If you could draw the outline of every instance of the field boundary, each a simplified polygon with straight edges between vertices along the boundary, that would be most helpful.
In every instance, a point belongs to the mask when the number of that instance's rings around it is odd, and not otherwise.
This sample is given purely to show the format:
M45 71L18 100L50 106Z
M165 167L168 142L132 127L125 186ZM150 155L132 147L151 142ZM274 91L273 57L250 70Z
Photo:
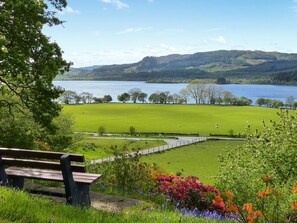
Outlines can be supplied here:
M154 148L145 149L135 152L129 152L125 154L129 155L134 155L137 153L143 155L160 152L180 147L197 143L207 141L207 137L176 137L176 139L164 139L164 140L166 143L166 145L153 147ZM95 159L90 161L89 164L99 164L105 162L109 162L114 161L115 157L116 156L114 156L104 157L106 158Z

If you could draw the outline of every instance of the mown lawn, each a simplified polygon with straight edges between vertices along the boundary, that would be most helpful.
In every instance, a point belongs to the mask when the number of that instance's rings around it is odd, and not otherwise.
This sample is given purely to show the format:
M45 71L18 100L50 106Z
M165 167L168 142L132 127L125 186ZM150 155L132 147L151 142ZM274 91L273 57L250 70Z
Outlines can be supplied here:
M113 155L113 150L122 151L132 151L150 148L157 146L165 145L166 143L161 140L133 140L128 138L126 139L120 139L108 138L99 137L95 138L87 138L80 141L72 145L71 147L66 150L73 153L83 154L85 156L86 160L90 160L95 159L107 157Z
M213 184L214 180L213 178L216 174L218 170L218 155L226 153L227 150L243 144L243 141L232 141L221 140L217 141L208 141L170 150L160 154L153 154L141 157L141 160L147 162L151 163L155 163L162 167L169 173L175 174L178 172L185 176L193 175L198 176L201 181L208 184Z
M206 136L212 133L227 134L231 129L236 133L243 131L249 123L253 129L258 129L262 127L262 120L268 121L277 119L276 113L279 109L274 109L251 106L228 106L206 105L192 105L136 104L129 104L110 103L106 104L65 105L62 110L66 113L70 113L75 119L77 131L88 131L97 132L98 128L102 126L106 129L106 132L117 133L129 132L129 126L133 126L137 132L168 133L200 134Z

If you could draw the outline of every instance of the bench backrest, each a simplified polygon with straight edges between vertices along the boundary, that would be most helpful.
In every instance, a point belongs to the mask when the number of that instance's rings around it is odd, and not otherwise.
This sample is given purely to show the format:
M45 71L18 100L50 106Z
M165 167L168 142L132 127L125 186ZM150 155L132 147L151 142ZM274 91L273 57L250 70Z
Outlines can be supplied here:
M11 166L26 167L44 169L61 170L60 159L65 153L34 150L30 150L10 148L0 148L0 157L2 157L2 161L5 166ZM85 160L83 155L73 154L68 154L71 161L76 163L74 165L72 162L71 167L73 172L86 172L85 166L77 163L83 163Z

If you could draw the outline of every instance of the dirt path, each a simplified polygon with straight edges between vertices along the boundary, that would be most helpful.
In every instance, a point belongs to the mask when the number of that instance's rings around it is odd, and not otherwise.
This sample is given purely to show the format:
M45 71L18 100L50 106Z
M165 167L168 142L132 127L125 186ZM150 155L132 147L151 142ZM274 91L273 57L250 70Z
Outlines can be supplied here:
M98 210L102 210L112 212L119 212L127 208L133 207L134 206L138 204L143 201L129 198L110 195L90 191L90 195L91 201L91 206L96 209ZM42 196L60 203L65 203L66 201L64 196L65 192L64 188L54 187L49 187L41 185L31 184L26 184L25 186L25 190L38 194L38 192L45 192L49 194L47 195L42 195ZM55 195L57 196L53 196L53 194Z

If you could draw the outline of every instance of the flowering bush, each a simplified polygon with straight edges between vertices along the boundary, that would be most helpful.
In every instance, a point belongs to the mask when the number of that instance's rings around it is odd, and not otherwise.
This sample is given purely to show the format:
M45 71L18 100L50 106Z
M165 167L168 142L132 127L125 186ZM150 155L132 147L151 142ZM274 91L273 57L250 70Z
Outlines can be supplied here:
M279 111L277 121L272 121L268 124L263 123L263 128L253 132L249 125L245 131L246 139L245 144L235 149L231 149L224 155L220 156L220 161L219 171L216 180L216 187L220 189L220 191L231 191L235 194L233 200L240 204L251 202L254 203L258 201L257 194L259 188L263 187L263 179L260 178L265 174L273 178L273 183L281 189L288 190L292 189L292 181L296 181L297 171L296 165L297 161L296 151L297 139L297 115L292 112L284 111ZM266 179L268 182L272 179Z
M265 187L261 190L257 192L256 200L254 203L234 204L232 200L233 196L231 192L227 192L226 195L227 199L226 204L226 208L228 212L233 213L237 216L237 220L241 222L247 223L260 222L278 223L283 222L290 223L297 222L297 186L293 186L292 189L288 189L282 185L277 185L273 183L273 178L266 176L261 177L265 184Z
M182 177L171 175L166 176L162 175L157 177L157 179L160 191L166 196L167 200L175 206L180 209L187 210L195 210L195 212L204 212L202 211L216 212L222 214L226 213L226 209L219 191L215 187L211 186L205 185L199 181L197 177L194 176Z

